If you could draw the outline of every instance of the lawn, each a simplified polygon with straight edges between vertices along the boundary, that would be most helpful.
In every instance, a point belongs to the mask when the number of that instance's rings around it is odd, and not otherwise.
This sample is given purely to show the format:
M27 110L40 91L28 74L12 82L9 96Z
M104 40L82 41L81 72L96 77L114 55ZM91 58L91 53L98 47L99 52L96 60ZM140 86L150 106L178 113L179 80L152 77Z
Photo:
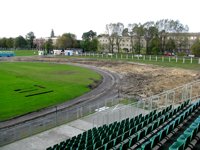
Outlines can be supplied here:
M15 56L29 56L38 55L38 51L36 50L14 50Z
M17 62L13 63L5 62L1 62L0 65L0 121L6 120L14 117L28 113L34 111L71 100L91 90L88 86L94 82L94 80L101 80L101 76L95 72L88 69L75 66L61 64L45 63L37 63Z

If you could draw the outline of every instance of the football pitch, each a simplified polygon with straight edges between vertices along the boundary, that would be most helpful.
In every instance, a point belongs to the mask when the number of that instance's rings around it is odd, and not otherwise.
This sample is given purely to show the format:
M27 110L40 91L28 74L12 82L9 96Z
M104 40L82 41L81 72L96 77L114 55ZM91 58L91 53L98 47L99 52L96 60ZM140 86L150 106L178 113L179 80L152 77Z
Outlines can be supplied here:
M71 100L85 93L90 91L90 85L96 81L101 80L101 76L95 72L91 70L81 67L63 64L45 63L11 62L1 62L0 65L0 121L6 120L11 118L31 112L39 110L43 108L51 106Z

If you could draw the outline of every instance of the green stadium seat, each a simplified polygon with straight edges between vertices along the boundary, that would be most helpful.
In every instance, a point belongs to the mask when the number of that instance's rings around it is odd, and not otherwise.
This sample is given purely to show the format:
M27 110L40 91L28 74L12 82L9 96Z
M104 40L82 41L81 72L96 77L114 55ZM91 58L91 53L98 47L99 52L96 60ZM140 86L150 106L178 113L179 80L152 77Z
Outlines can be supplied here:
M86 147L86 150L93 150L93 148L94 150L93 145L89 145L91 146Z
M134 127L130 130L129 135L132 135L136 133L137 131L137 127Z
M131 118L130 121L130 123L133 123L135 119L133 118Z
M142 129L143 125L142 127L142 123L141 123L137 125L137 131L141 129Z
M140 122L140 120L138 119L136 120L135 121L135 126L139 124Z
M161 110L159 113L158 111L158 116L159 118L162 114Z
M102 141L101 140L97 142L94 144L94 149L96 149L100 147L101 145L102 147Z
M142 116L142 114L138 114L140 115L137 117L141 118Z
M138 134L138 141L145 137L145 130L141 130Z
M161 116L163 117L159 119L159 125L162 125L164 123L165 117L166 116Z
M151 150L152 149L151 145L151 141L149 141L145 142L143 145L142 143L141 149L144 150Z
M169 127L167 133L168 134L174 130L174 125L175 121L173 121L173 122L169 124Z
M187 134L182 134L179 138L178 136L177 142L182 143L183 143L183 148L184 148L190 143L191 139L191 135Z
M146 134L145 132L146 135L150 133L152 130L152 126L150 125L146 127Z
M180 142L176 141L178 142L174 142L169 148L169 150L184 150L184 143Z
M124 129L124 132L128 131L130 129L129 125L126 125Z
M149 118L149 114L146 114L145 116L145 120L147 120Z
M122 146L121 144L120 150L127 150L129 147L129 141L124 141L126 142L122 143Z
M129 132L127 132L123 134L123 140L127 139L129 136Z
M159 134L160 132L160 137L159 141L160 141L166 137L167 135L167 131L169 126L167 126L167 127L160 131Z
M115 131L111 136L111 140L112 139L116 138L117 135Z
M190 141L191 141L195 133L193 132L196 131L192 128L187 128L184 132L185 135L190 135Z
M149 120L148 123L151 123L153 121L151 116L148 120Z
M118 136L115 141L115 145L120 144L118 143L122 142L122 136Z
M78 149L82 150L86 148L86 146L84 142L82 145L81 143L78 147Z
M142 122L146 119L145 118L143 115L140 119L140 122Z
M180 121L180 117L175 119L174 128L175 128L179 125Z
M156 122L153 122L152 129L155 130L158 126L158 121L154 121Z
M152 116L152 119L153 121L157 119L158 117L158 115L156 114Z
M132 128L135 126L135 123L133 122L129 124L129 127Z
M114 145L114 141L113 140L109 142L108 142L106 146L106 149L111 149Z
M152 148L157 144L158 144L160 140L159 141L160 137L160 134L157 134L153 136L150 140L152 143Z
M108 143L109 139L109 137L105 137L107 138L104 138L103 143L104 144Z
M137 141L138 137L138 134L133 134L135 135L131 137L129 141L129 147L133 146L138 140Z

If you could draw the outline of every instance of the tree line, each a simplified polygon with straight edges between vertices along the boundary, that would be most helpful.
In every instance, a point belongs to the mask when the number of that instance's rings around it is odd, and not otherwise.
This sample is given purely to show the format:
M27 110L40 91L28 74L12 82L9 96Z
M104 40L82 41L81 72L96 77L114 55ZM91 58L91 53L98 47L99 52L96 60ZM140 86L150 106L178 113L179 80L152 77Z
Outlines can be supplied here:
M107 33L102 36L107 36L109 43L108 48L110 52L113 52L114 46L115 44L119 53L121 51L119 46L121 42L123 37L128 37L130 38L131 48L131 52L140 54L141 50L145 50L146 55L147 54L153 54L164 53L165 50L171 51L176 49L180 49L184 47L186 49L188 42L188 38L182 34L188 32L189 28L187 25L184 25L177 20L176 21L167 19L161 19L163 20L155 21L157 22L151 21L145 22L144 24L138 23L129 24L126 28L124 27L123 23L111 23L106 25L106 29ZM142 39L144 39L146 43L146 47L145 48L142 44ZM168 35L172 35L172 33L177 36L170 36Z
M76 35L72 33L64 33L63 35L56 37L56 43L51 40L55 37L53 29L52 29L49 40L41 39L35 39L35 36L33 32L27 33L26 37L20 36L13 38L0 38L0 48L9 49L9 48L20 49L28 48L29 49L35 48L36 49L41 49L49 51L53 49L57 49L80 48L84 51L101 51L107 49L112 53L114 52L114 48L116 48L118 53L123 52L129 52L139 54L162 54L166 51L171 52L181 50L191 50L196 55L200 56L200 42L198 38L196 40L193 45L190 45L187 32L189 31L188 25L183 25L180 21L176 20L167 19L163 19L155 22L151 21L145 22L144 24L138 23L130 23L126 28L123 23L111 23L106 25L106 33L97 36L97 33L91 30L82 34L82 40L77 40ZM128 37L130 39L131 49L129 50L125 49L121 49L121 44L124 37ZM104 37L108 39L108 44L103 44L98 41L99 37ZM145 45L143 44L143 40L145 40Z
M5 37L0 39L0 48L3 49L12 49L10 48L19 49L23 49L27 48L30 49L35 48L35 46L33 42L33 41L35 37L34 33L33 32L29 32L29 34L28 32L25 39L22 35L21 37L21 35L15 38L9 37L11 38L5 38Z

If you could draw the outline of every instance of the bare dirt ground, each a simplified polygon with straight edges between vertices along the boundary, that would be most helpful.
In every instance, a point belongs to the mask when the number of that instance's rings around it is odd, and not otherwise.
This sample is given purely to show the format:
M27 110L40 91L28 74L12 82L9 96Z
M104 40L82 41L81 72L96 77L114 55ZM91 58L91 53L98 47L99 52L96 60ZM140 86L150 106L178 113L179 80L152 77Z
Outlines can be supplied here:
M118 73L119 74L121 78L119 88L119 92L125 97L133 97L137 99L146 97L160 93L164 91L172 89L190 82L200 79L200 72L191 70L187 70L174 68L169 68L157 66L140 64L128 63L119 62L97 61L82 61L78 63L91 64L107 70Z

